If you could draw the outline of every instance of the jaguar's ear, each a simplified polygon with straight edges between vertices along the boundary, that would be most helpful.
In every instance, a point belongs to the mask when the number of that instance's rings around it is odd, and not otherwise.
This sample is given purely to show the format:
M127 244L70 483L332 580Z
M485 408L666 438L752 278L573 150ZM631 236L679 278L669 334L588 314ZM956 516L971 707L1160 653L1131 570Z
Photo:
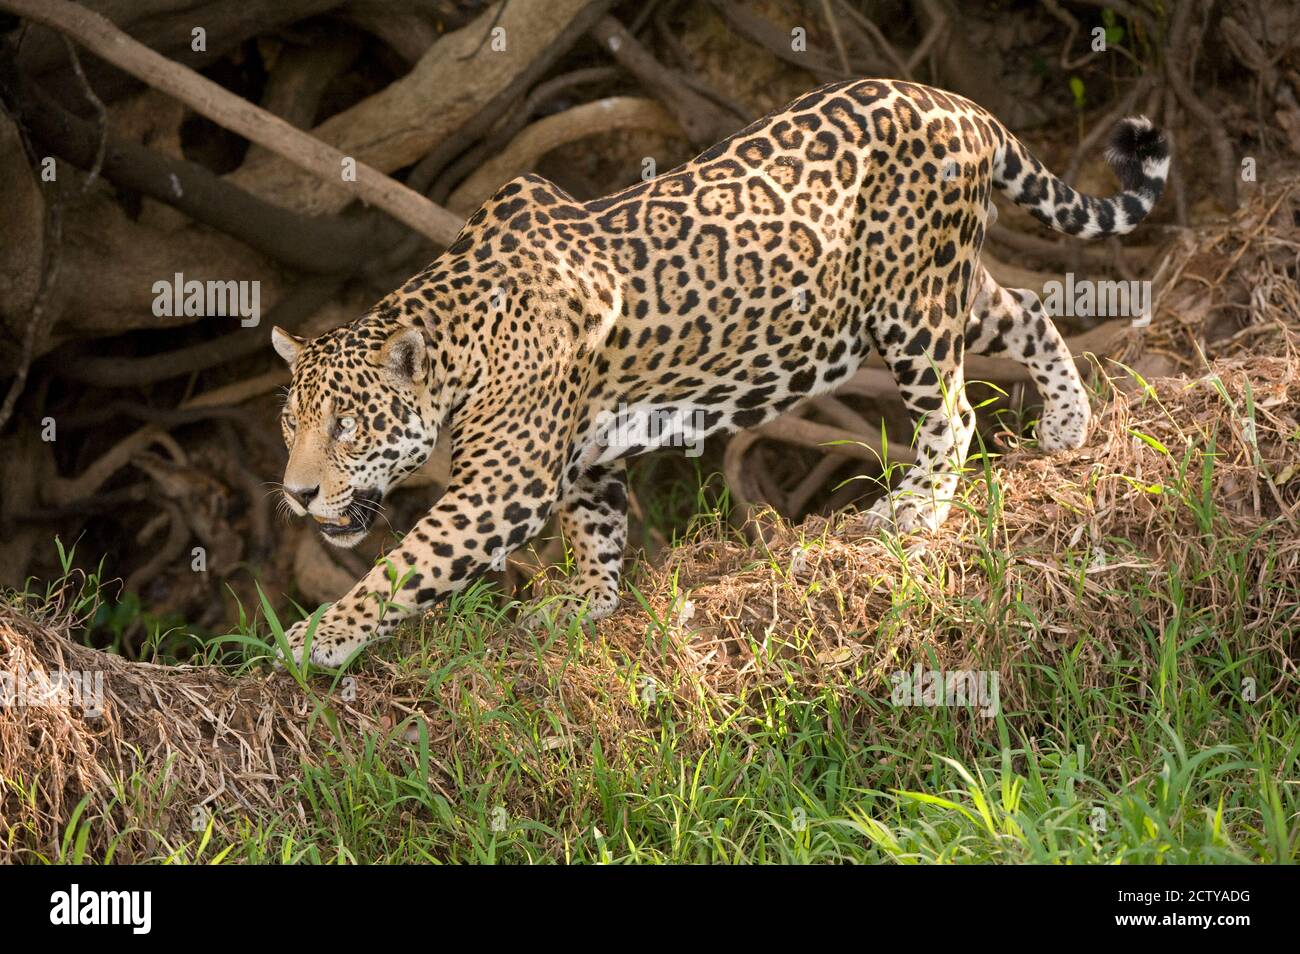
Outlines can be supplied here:
M298 337L287 332L278 326L274 326L271 335L273 346L281 358L292 367L306 342L306 339Z
M391 335L382 347L380 354L381 365L405 382L418 383L424 378L426 347L423 335L419 329L407 328L398 331Z

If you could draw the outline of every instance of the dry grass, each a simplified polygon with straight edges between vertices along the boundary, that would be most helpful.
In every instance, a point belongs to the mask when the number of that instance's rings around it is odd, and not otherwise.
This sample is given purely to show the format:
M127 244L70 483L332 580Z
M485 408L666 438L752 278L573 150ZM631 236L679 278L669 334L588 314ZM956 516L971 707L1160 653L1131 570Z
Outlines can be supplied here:
M1165 357L1169 371L1198 374L1205 358L1279 353L1287 347L1279 338L1300 327L1300 176L1284 177L1252 197L1231 220L1185 232L1157 270L1153 325L1129 354L1141 353Z
M108 840L118 835L116 858L128 862L140 851L156 853L161 845L145 830L176 838L177 844L192 834L193 816L171 818L164 809L173 804L215 813L225 808L274 813L283 810L282 781L297 772L303 755L332 748L377 726L371 716L375 681L362 678L358 704L339 711L340 733L334 734L296 684L284 677L234 676L216 667L167 666L131 661L79 645L68 636L76 621L48 608L37 618L12 606L0 607L0 646L6 671L25 683L34 672L46 682L56 673L102 673L104 698L102 715L88 715L79 706L31 704L0 709L0 775L8 784L0 792L0 859L21 848L52 854L77 803L88 794L107 807L106 822L95 845L102 856ZM158 786L152 794L128 790L141 784ZM147 818L133 811L145 805Z
M1268 553L1279 569L1300 583L1300 536L1297 532L1300 456L1296 414L1300 361L1289 357L1220 361L1200 380L1163 379L1135 395L1121 395L1105 408L1088 448L1053 458L1013 454L993 467L1000 517L989 534L990 485L977 477L966 503L933 539L900 546L862 529L862 517L814 518L771 535L762 550L712 541L680 549L655 581L652 603L664 616L672 616L661 596L672 573L694 602L688 666L724 694L737 695L751 679L761 683L765 664L744 647L755 642L815 640L815 655L842 668L849 660L868 659L873 673L890 669L897 658L912 657L917 639L934 646L946 668L959 668L984 638L991 612L1029 610L1041 625L1025 637L1070 643L1083 624L1121 639L1152 607L1131 605L1129 593L1154 586L1167 566L1210 566L1216 538L1257 538L1260 560ZM1212 447L1216 451L1209 493L1222 522L1212 532L1198 525L1197 502L1176 498L1188 464L1198 473ZM1288 618L1295 605L1246 605L1245 626L1267 630L1269 622ZM997 590L993 589L985 560L993 547L1010 555ZM609 629L632 643L640 633L638 620L623 613ZM982 606L981 613L964 619L941 615L962 602ZM891 638L863 645L863 633L875 633L882 620L890 620ZM1079 567L1061 565L1061 554L1090 555L1090 563ZM917 598L898 604L899 580L909 580ZM1253 402L1256 412L1253 441L1241 410ZM1194 594L1208 605L1227 603L1228 593ZM1238 410L1235 414L1218 390L1219 383ZM1166 453L1138 435L1160 441Z
M1194 614L1223 632L1244 632L1276 673L1294 672L1300 595L1300 419L1300 355L1224 360L1197 380L1166 379L1109 403L1086 450L1055 457L1013 456L973 481L969 503L932 539L898 544L862 530L856 515L779 529L761 549L716 539L680 547L666 565L645 572L639 586L658 621L647 636L646 612L633 600L598 632L622 667L609 667L610 652L595 647L573 654L563 640L540 653L520 651L517 632L503 626L488 636L516 693L555 681L571 718L553 731L557 743L582 749L598 736L607 748L657 718L636 704L633 689L648 676L691 719L699 747L735 710L759 707L767 690L836 691L888 697L888 674L930 654L938 669L1021 671L1013 662L1027 651L1067 654L1087 635L1081 671L1095 682L1107 657L1126 655L1155 670L1151 647L1134 637L1140 623L1167 629L1173 613ZM102 670L107 698L103 718L87 719L74 707L10 707L0 721L0 774L36 793L26 799L12 786L0 798L0 843L13 847L56 845L73 807L88 792L117 792L132 778L166 766L167 803L274 814L294 811L280 787L300 766L376 732L414 740L408 717L417 714L427 728L435 765L458 747L478 744L448 714L500 705L496 684L472 677L442 684L434 698L420 692L420 673L377 659L355 676L355 701L344 701L340 687L318 686L315 701L287 676L230 675L216 667L174 667L135 663L79 646L66 636L66 621L38 621L6 608L0 615L0 641L8 672ZM1243 592L1226 592L1220 575L1200 572L1222 560L1218 547L1252 542L1240 555ZM191 818L120 818L119 832L139 826L172 834L178 843L190 834ZM1031 713L1036 703L1014 677L1001 683L1003 709ZM1194 584L1175 605L1164 586L1172 566ZM118 858L159 847L126 837L118 848ZM1190 500L1178 488L1197 485L1204 473L1208 498ZM988 520L991 487L1002 502ZM436 772L430 780L451 790L450 779ZM1267 574L1269 587L1249 586Z

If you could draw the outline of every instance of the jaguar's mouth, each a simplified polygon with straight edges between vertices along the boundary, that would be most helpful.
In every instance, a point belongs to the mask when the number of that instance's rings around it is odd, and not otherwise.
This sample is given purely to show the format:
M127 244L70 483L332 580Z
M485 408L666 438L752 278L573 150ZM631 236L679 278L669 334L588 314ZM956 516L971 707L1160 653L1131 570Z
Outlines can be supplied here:
M382 495L378 490L368 489L353 492L352 502L339 515L331 517L312 514L312 518L317 524L320 531L328 538L333 538L342 543L342 538L354 537L358 539L369 530L375 518L379 514Z

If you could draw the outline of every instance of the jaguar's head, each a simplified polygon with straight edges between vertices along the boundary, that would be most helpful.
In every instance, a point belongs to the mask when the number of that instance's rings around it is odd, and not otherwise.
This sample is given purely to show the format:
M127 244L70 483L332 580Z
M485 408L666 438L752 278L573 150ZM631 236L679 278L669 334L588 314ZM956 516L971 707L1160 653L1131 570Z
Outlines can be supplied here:
M287 506L297 515L311 515L328 542L341 547L353 547L364 537L380 512L382 498L394 486L426 462L436 442L440 422L436 419L431 383L431 360L422 332L414 327L361 321L307 341L277 327L272 330L273 346L292 369L292 381L280 420L289 455L282 486Z

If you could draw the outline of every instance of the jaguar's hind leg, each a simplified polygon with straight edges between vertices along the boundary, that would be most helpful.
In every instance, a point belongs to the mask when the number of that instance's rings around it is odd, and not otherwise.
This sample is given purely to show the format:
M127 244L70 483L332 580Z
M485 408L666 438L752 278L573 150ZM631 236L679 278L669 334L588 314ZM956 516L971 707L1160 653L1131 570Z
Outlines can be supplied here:
M1028 289L1003 289L981 268L977 280L979 284L965 332L967 351L989 356L1008 357L1026 366L1037 384L1044 406L1038 429L1039 444L1046 451L1080 448L1086 440L1091 414L1088 396L1067 344L1045 311L1036 293Z
M965 313L957 293L933 302L928 308L903 310L901 319L883 321L883 332L876 335L883 356L897 382L906 408L916 424L916 462L905 473L898 487L872 507L872 514L894 525L899 532L935 529L943 522L952 502L974 430L974 413L965 395L962 361L964 341L959 317Z

